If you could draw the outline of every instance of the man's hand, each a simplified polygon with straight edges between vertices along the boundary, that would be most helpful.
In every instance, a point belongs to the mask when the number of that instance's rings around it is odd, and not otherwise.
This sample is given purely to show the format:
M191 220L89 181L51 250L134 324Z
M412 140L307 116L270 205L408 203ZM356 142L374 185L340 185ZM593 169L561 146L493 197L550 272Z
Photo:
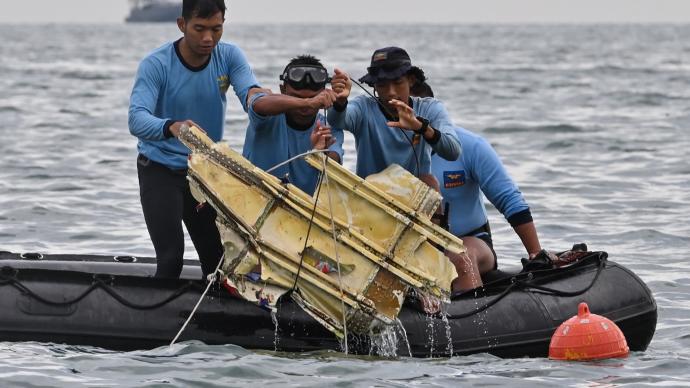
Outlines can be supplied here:
M337 68L333 70L335 74L332 79L331 84L332 89L336 94L337 100L339 104L345 104L350 94L352 86L352 82L348 74L341 70Z
M313 149L323 150L328 148L335 143L335 139L332 135L331 128L328 126L323 126L320 121L317 121L316 125L310 136L311 143Z
M170 131L173 135L175 138L179 137L181 128L184 124L190 127L195 126L200 129L205 133L205 132L199 125L195 123L191 120L186 120L184 121L180 121L173 123L170 127Z
M336 100L336 94L333 90L329 89L324 89L317 95L306 100L310 108L317 109L327 109L331 107Z
M388 102L397 110L398 117L398 121L390 121L386 124L391 127L397 127L403 129L411 130L421 134L425 139L430 140L434 137L435 131L432 126L427 123L423 133L420 132L424 124L417 118L413 109L407 104L399 100L393 99Z
M416 131L421 128L422 124L416 117L414 110L407 104L399 100L393 99L388 102L397 110L398 117L398 121L390 121L386 124L391 127L396 127Z
M527 272L539 270L543 270L550 269L554 268L554 262L559 259L552 253L544 249L543 249L536 254L530 254L528 259L522 258L521 262L523 266L523 272Z

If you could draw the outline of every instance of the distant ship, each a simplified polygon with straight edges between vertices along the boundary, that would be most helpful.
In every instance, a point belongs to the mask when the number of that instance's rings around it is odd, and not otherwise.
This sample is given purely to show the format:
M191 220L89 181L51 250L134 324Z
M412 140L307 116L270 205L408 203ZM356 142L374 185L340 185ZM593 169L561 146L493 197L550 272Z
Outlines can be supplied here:
M175 21L181 14L182 4L182 0L130 0L130 13L125 20L128 22L168 22Z

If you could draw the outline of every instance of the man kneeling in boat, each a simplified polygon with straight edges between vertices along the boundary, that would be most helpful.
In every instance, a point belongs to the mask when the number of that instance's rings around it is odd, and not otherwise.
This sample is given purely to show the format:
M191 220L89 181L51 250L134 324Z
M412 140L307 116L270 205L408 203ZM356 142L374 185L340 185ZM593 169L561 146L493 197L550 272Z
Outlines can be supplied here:
M484 138L461 127L455 127L455 131L463 146L463 154L455 161L448 161L436 155L432 155L432 170L443 199L444 207L449 212L444 217L450 232L462 239L469 259L454 257L450 257L460 275L453 283L453 290L458 291L476 288L481 285L481 275L497 268L497 257L493 247L491 232L482 194L502 213L520 238L531 260L540 253L541 247L530 209L518 187L508 173L494 149ZM426 82L424 72L420 70L416 75L417 79L411 89L411 94L418 97L434 98L433 90Z
M268 170L292 158L312 149L328 149L328 155L338 162L342 162L343 152L343 131L336 128L329 128L326 124L326 119L318 110L330 108L338 96L333 90L325 88L329 79L327 70L318 59L309 55L301 55L291 60L279 78L284 82L280 86L281 94L271 94L263 90L250 92L249 103L249 125L247 130L242 154L255 165L263 169ZM317 185L319 172L308 165L301 157L270 171L275 176L281 178L288 177L289 181L307 193L313 194Z

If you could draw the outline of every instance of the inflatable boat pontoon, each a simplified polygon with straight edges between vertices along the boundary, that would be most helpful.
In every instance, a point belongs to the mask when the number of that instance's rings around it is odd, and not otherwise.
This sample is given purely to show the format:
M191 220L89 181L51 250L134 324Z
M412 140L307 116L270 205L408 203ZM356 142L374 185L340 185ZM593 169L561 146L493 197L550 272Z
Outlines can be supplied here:
M155 263L153 259L125 256L49 255L0 252L0 341L37 341L87 345L124 350L152 348L168 344L175 337L207 286L195 261L186 261L181 280L153 278ZM578 304L585 300L593 313L605 316L615 322L622 330L632 351L642 351L646 349L655 331L657 311L651 292L637 276L624 266L608 261L604 252L592 252L574 264L558 269L512 274L496 271L487 275L484 288L454 297L444 316L428 316L419 309L416 302L408 300L398 316L408 340L399 337L397 354L423 357L457 355L486 352L503 357L546 357L551 336L560 323L576 314ZM213 286L179 340L199 340L209 344L235 344L246 348L299 352L326 349L342 350L336 336L304 311L289 297L278 303L275 321L270 311L231 294L221 286ZM348 337L349 352L361 354L376 353L376 345L368 336Z

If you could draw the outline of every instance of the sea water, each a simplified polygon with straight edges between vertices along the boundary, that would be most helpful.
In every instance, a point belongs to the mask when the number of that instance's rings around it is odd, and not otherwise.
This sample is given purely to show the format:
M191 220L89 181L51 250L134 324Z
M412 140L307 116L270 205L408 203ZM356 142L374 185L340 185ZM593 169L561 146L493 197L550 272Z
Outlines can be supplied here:
M407 48L415 64L423 67L437 96L444 102L455 123L484 136L494 147L530 204L543 247L556 251L568 249L573 243L586 242L592 250L607 250L611 259L632 269L649 285L659 306L657 333L646 352L634 352L626 359L587 363L552 362L546 359L502 359L486 354L447 358L423 359L346 356L339 352L291 353L246 350L232 345L210 346L194 341L147 351L117 352L96 348L30 342L0 343L0 386L49 386L285 386L343 386L476 385L539 386L566 385L591 386L641 385L686 386L690 383L690 171L690 25L438 25L373 26L361 25L291 26L271 25L242 26L229 23L224 38L242 46L263 86L278 90L278 75L290 58L305 53L316 55L331 69L337 66L357 77L363 76L373 49L393 44ZM137 64L148 51L180 35L174 25L0 25L0 251L153 256L140 207L136 169L136 140L127 130L128 101ZM501 215L488 206L500 268L516 268L525 254L518 238ZM225 141L241 151L247 120L231 90L228 94ZM344 163L350 170L355 166L354 141L347 134ZM187 258L196 256L190 241L186 242Z

